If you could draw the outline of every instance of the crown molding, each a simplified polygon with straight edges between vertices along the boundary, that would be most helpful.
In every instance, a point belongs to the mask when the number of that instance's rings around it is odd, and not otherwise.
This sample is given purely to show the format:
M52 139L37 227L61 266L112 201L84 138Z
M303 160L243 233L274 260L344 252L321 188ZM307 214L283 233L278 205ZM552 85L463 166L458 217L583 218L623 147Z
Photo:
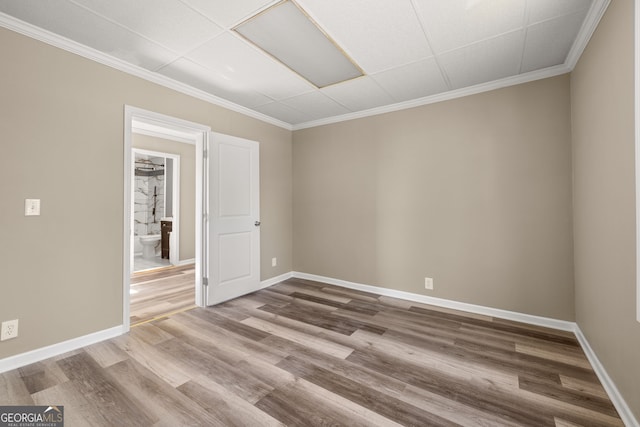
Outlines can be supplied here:
M394 112L440 102L464 97L507 87L552 77L571 72L573 70L563 64L557 66L530 72L493 81L455 90L444 92L421 98L362 111L297 124L292 127L294 131L330 124Z
M389 113L464 97L516 85L552 77L572 72L606 10L612 0L594 0L583 25L570 51L564 64L473 86L408 101L356 112L292 125L264 114L213 95L201 90L118 59L86 46L27 23L0 12L0 26L124 72L210 103L288 130L294 131Z
M250 117L292 131L292 125L264 114L242 106L177 81L124 61L64 37L25 22L0 11L0 26L10 30L45 43L134 76L190 96Z
M610 3L610 0L594 0L582 26L565 61L565 64L572 72L575 67L597 27L600 21L607 9Z
M572 72L609 5L611 0L594 0L572 47L564 63L560 65L477 85L456 90L441 93L409 101L343 115L311 121L293 125L293 131L362 118L383 114L440 102L525 83Z

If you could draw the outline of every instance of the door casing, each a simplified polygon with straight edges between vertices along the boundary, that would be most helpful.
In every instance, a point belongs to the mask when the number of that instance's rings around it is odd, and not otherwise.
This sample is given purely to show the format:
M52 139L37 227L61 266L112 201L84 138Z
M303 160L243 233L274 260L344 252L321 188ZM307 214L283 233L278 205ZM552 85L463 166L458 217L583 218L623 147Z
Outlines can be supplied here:
M132 135L134 130L140 130L144 133L155 132L157 135L184 142L196 144L196 211L195 292L195 301L198 306L204 306L205 302L202 279L205 272L205 265L203 254L206 243L204 237L204 207L203 203L205 195L204 181L205 151L210 127L131 106L125 104L124 109L124 215L123 240L123 333L130 331L130 280L132 268L131 261L131 238L133 231L131 226L133 213L131 212L132 194L132 178L131 173L133 165L132 144Z

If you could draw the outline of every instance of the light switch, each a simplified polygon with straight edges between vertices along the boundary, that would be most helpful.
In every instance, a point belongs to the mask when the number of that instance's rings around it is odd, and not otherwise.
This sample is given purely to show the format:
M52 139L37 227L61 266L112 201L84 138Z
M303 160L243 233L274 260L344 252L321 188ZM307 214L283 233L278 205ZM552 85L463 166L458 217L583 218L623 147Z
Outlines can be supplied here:
M25 199L25 216L36 216L40 215L40 199Z

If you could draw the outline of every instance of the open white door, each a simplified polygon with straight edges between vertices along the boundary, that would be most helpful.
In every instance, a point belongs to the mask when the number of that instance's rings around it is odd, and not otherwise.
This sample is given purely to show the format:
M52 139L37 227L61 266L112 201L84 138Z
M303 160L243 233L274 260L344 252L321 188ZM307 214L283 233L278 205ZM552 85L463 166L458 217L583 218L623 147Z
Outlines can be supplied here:
M260 286L260 251L259 146L257 142L215 133L209 133L208 168L208 207L208 249L206 254L208 283L205 287L206 305L213 305L258 290Z

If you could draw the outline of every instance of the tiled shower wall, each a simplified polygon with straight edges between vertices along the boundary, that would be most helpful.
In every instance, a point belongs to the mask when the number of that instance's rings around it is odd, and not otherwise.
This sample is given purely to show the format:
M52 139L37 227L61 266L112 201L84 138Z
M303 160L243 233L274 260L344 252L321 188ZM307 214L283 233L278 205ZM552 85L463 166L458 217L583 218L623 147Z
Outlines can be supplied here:
M134 236L142 235L159 234L161 226L160 222L161 218L165 216L165 210L164 205L165 179L164 175L152 176L134 176L135 181L134 192ZM145 158L150 160L159 165L164 164L165 159L156 157L142 156L136 154L136 161L140 158ZM137 239L134 239L135 246L133 252L141 252L142 248ZM155 201L155 219L153 214L154 202L154 189L156 194Z

